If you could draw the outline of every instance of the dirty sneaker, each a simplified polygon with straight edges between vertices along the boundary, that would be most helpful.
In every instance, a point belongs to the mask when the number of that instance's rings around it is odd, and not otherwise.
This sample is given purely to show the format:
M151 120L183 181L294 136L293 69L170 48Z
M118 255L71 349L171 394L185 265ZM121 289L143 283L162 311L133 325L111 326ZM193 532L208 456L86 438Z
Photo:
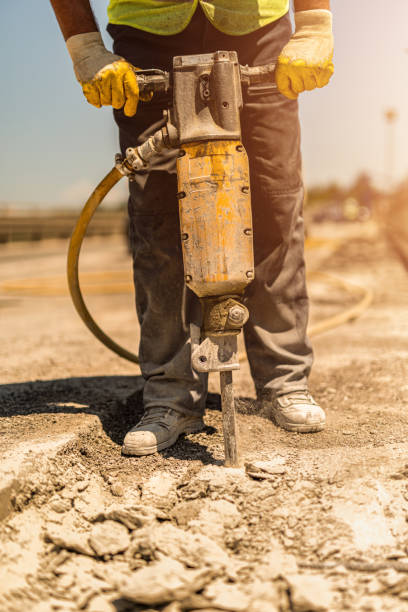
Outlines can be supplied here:
M153 407L146 410L144 415L137 425L130 430L125 436L122 448L123 455L135 455L139 456L152 454L173 445L182 433L194 433L204 429L204 423L201 416L186 415L168 407Z
M326 420L325 413L322 408L318 405L308 391L295 391L277 397L272 401L264 401L264 407L278 426L292 432L307 433L317 432L324 429Z

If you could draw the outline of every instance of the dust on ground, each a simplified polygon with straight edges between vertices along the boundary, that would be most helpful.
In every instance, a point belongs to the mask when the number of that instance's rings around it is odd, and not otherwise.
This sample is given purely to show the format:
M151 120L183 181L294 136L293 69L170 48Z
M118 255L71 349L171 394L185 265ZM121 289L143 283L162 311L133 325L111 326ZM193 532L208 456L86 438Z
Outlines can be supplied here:
M155 455L139 458L121 456L120 447L124 434L141 416L141 378L135 368L101 348L78 320L66 296L0 295L3 371L1 393L1 455L5 460L21 448L25 449L74 431L74 440L50 458L47 472L11 495L12 511L1 524L0 610L8 611L154 611L177 612L183 610L273 612L408 610L408 365L408 276L378 231L359 226L351 238L349 228L340 229L350 240L336 243L336 249L309 251L309 269L317 268L375 290L374 304L360 319L315 338L316 363L311 380L312 392L328 412L327 430L308 436L277 430L257 404L247 362L235 376L242 446L247 466L240 469L224 469L222 430L217 377L211 376L205 431L183 437L173 447ZM49 277L63 271L64 254L58 241L34 247L28 260L26 247L2 248L1 278ZM125 345L138 343L131 295L101 293L87 300L99 323ZM83 269L122 269L127 257L125 244L90 240ZM341 310L351 300L344 293L310 280L313 322ZM334 236L339 229L320 225L320 234Z

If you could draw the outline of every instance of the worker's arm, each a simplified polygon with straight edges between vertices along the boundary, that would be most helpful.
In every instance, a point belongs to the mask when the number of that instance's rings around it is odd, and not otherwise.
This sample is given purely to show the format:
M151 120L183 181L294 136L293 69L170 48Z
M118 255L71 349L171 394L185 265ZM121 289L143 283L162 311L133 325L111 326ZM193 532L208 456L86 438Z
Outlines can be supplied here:
M303 90L310 90L327 85L334 71L332 59L333 55L332 16L330 9L330 0L294 0L295 20L295 32L280 54L276 71L276 81L279 89L287 98L296 99Z
M82 87L85 96L88 102L99 108L103 105L110 105L117 109L124 107L124 112L128 117L136 113L139 96L139 90L136 77L132 66L121 57L112 53L105 48L102 38L97 26L89 0L50 0L64 38L73 63L75 74Z

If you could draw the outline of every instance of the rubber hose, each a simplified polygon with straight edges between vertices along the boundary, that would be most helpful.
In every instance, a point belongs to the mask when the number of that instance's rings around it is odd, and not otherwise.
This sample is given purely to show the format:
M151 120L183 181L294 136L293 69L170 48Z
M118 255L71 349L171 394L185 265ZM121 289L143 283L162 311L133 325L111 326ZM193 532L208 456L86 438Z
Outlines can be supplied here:
M79 282L79 259L82 243L85 236L87 228L96 210L108 193L123 176L116 168L113 168L97 186L87 201L82 211L71 236L68 253L67 266L67 276L69 289L73 302L78 313L85 324L98 340L99 340L108 348L120 356L134 363L139 364L139 360L138 356L119 345L103 332L103 331L97 324L88 310L82 295Z
M69 246L67 265L67 273L69 290L77 312L90 331L108 348L120 356L134 363L139 364L138 356L119 345L103 332L92 317L87 308L80 289L78 268L80 251L87 228L96 210L107 194L123 176L117 169L113 168L97 186L87 201L83 209L72 234ZM324 273L314 273L313 276L319 276L329 282L339 285L352 292L363 292L362 299L355 305L336 315L312 325L308 330L308 336L314 336L339 326L360 316L369 306L373 299L373 292L332 277Z
M311 325L308 329L308 336L311 337L325 332L340 326L361 316L366 311L373 301L374 297L374 292L370 289L362 287L332 276L323 272L315 272L310 276L319 278L342 288L351 293L361 293L361 300L356 304L335 315Z

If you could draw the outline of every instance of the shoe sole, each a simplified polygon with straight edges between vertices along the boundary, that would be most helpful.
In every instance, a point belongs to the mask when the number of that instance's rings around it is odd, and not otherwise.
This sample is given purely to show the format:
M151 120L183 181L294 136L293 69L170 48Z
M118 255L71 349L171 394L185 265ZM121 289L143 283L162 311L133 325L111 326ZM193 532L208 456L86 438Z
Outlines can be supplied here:
M204 422L200 420L184 427L167 440L157 445L157 444L141 449L128 444L127 445L123 444L122 449L122 454L133 456L144 456L153 454L171 446L176 442L180 435L185 434L197 433L203 430L205 426Z
M304 433L315 433L324 430L326 422L318 422L305 424L287 423L286 421L280 420L278 416L273 415L273 419L276 425L281 428L291 432Z

